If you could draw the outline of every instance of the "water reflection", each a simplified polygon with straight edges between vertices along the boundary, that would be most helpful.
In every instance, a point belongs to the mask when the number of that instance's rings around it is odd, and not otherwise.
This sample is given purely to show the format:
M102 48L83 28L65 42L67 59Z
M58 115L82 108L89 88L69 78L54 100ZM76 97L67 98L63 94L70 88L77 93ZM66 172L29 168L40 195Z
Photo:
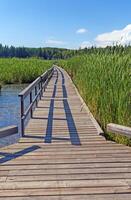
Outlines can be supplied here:
M1 90L0 93L0 128L3 127L8 126L13 124L14 125L18 125L19 127L20 119L20 101L18 95L20 91L27 87L27 84L13 84L11 85L4 85Z
M0 128L5 127L11 125L17 125L19 128L20 126L20 100L18 96L19 92L25 88L26 86L27 88L27 84L14 84L12 85L4 85L1 90L0 93ZM11 136L3 138L0 139L0 147L14 143L18 141L20 134L16 134Z

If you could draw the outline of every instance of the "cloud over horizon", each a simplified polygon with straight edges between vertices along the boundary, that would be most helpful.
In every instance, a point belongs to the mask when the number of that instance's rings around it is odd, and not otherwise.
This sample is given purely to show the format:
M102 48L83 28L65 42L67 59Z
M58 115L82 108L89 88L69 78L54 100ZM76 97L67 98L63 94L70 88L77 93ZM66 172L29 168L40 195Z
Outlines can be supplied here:
M104 47L108 45L110 45L110 46L118 44L124 45L128 44L127 45L131 43L131 24L128 24L125 28L118 30L113 30L113 31L101 34L98 35L95 39L96 46L100 46Z
M127 45L131 44L131 24L129 24L122 29L117 30L113 30L113 31L100 34L95 37L93 41L83 41L80 46L82 48L90 48L91 46L102 47L117 45Z

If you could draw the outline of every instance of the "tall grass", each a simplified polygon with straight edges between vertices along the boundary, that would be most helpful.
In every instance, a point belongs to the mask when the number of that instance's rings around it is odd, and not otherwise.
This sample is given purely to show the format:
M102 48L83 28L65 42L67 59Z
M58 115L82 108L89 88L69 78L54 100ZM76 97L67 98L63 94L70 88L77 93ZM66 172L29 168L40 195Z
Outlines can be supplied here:
M8 58L1 58L0 61L0 85L3 84L21 83L29 83L31 82L40 75L46 70L51 67L52 63L52 61L47 61L39 59L34 58L28 59L9 58Z
M131 144L131 140L121 136L110 133L106 133L106 125L111 122L124 125L129 126L131 125L131 103L130 99L131 95L131 89L130 91L131 85L130 77L131 67L131 58L129 54L127 55L115 53L111 54L97 53L91 53L93 54L75 57L70 59L66 61L60 61L58 64L65 68L72 78L78 89L80 93L89 107L91 111L101 126L105 131L106 137L121 143Z

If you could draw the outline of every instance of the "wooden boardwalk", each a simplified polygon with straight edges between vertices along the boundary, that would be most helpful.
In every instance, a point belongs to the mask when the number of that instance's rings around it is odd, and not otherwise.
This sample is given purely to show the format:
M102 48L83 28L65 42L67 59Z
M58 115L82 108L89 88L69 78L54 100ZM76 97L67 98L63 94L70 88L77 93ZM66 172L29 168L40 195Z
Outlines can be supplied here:
M0 149L0 200L106 200L131 200L131 148L110 141L106 141L103 137L99 135L99 128L82 102L75 88L66 72L61 69L56 69L46 89L33 114L33 118L29 122L25 131L26 136L20 139L19 143L8 146Z

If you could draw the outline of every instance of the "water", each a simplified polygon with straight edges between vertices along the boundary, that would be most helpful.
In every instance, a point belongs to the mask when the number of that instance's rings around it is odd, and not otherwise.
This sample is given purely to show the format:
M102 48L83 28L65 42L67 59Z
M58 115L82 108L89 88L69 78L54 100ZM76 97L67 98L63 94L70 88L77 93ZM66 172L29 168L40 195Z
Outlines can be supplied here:
M0 92L0 128L5 127L11 125L18 125L16 126L20 127L20 100L18 96L19 92L23 90L26 86L27 88L27 84L14 84L10 85L6 85L2 86L2 88ZM3 139L0 139L0 146L4 144L6 144L12 141L15 141L15 138L18 138L18 133L17 136L13 136L7 137Z

